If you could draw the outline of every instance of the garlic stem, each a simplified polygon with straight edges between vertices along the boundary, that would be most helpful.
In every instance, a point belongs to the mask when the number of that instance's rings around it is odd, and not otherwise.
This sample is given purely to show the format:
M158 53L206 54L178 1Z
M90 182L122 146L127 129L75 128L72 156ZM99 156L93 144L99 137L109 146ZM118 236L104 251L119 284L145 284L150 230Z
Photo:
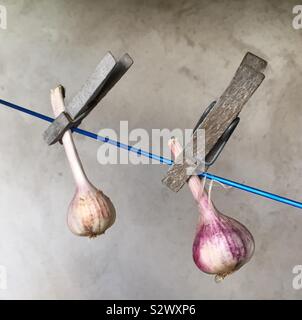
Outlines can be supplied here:
M79 156L74 143L71 131L69 130L63 135L62 142L64 146L65 150L72 172L74 178L76 183L79 188L83 188L84 186L91 185L85 173ZM51 91L51 100L53 111L56 118L60 113L65 112L65 107L63 97L63 87L60 85Z
M202 180L197 176L195 175L190 177L188 181L188 185L194 198L198 205L204 207L208 207L210 202L208 198L208 195L205 189L205 181L203 178ZM182 151L182 147L176 139L171 139L169 142L169 147L172 152L172 153L174 155L174 159L178 157Z
M62 140L66 153L72 172L76 183L78 187L86 185L86 184L90 184L86 175L84 171L83 166L80 159L73 140L72 135L70 131L69 131L64 134L64 136Z

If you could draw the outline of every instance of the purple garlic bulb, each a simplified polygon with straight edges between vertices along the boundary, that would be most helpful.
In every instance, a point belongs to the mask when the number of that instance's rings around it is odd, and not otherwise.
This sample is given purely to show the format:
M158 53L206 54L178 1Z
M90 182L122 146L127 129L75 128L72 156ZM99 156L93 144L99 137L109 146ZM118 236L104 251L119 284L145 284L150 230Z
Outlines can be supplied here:
M198 205L200 215L193 246L193 258L195 263L200 270L206 273L216 275L215 280L220 281L226 276L237 270L250 260L254 252L254 240L252 235L248 229L238 221L219 212L211 201L198 176L192 176L188 182L192 194ZM179 143L174 139L169 141L169 147L176 158L180 153L182 149Z
M215 274L217 282L229 274L237 270L250 260L254 252L254 240L252 235L246 227L234 219L220 213L209 199L205 191L204 191L199 203L200 216L193 245L193 259L198 268L204 272L211 274ZM194 180L199 178L193 176Z

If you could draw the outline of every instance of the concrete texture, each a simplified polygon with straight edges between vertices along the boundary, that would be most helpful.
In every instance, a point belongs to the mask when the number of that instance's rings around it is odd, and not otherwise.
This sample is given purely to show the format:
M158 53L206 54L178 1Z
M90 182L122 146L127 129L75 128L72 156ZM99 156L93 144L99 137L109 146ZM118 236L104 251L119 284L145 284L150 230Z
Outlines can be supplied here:
M152 128L191 128L207 104L222 93L246 51L251 51L266 59L269 63L265 81L242 113L242 121L219 160L211 172L295 199L301 199L302 180L301 113L302 89L302 30L294 30L292 26L292 8L298 1L142 1L138 0L84 1L19 1L0 0L8 9L8 29L0 31L0 97L50 115L49 90L59 83L65 84L70 99L108 49L117 55L128 51L136 62L132 69L104 101L102 111L98 110L81 126L96 132L105 127L119 129L119 120L129 120L129 128L146 128L150 133ZM117 221L104 237L94 240L74 237L66 226L66 209L74 191L74 184L63 150L59 145L48 148L41 139L46 123L0 106L0 182L0 265L5 266L8 274L7 290L0 290L0 298L53 299L73 298L86 299L159 299L166 298L219 299L302 298L302 292L292 288L293 267L302 263L301 243L302 225L302 211L234 189L214 188L213 199L220 210L238 219L250 229L256 239L256 252L249 264L219 284L196 268L190 255L197 216L197 209L186 187L176 196L160 183L167 167L158 165L121 165L101 166L97 161L98 143L77 135L76 141L89 177L111 197L117 209Z

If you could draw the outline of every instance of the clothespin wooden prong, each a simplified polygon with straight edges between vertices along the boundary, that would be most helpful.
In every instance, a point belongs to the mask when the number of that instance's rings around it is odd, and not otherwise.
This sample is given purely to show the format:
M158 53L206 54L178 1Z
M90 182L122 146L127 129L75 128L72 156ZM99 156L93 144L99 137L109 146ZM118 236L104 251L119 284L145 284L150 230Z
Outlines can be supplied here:
M180 155L172 166L168 171L167 176L161 181L167 186L175 192L179 191L190 177L188 170L190 167L190 172L198 170L201 158L206 164L206 158L222 136L229 130L233 132L232 123L237 125L239 120L235 120L245 104L263 81L265 77L262 71L266 68L267 62L253 54L248 52L243 59L232 80L229 85L216 103L209 108L204 115L193 133L191 141L185 147ZM198 129L203 129L205 134L205 145L198 144ZM193 157L197 160L193 162L191 157L185 156L190 153L193 148ZM228 136L226 140L230 137ZM224 142L226 137L225 135Z
M127 71L133 63L133 61L129 55L125 54L117 61L109 51L98 65L92 75L88 79L78 93L66 107L66 111L62 112L47 129L44 133L44 138L47 144L51 145L61 140L65 132L70 129L77 127L81 122L95 107L100 101Z

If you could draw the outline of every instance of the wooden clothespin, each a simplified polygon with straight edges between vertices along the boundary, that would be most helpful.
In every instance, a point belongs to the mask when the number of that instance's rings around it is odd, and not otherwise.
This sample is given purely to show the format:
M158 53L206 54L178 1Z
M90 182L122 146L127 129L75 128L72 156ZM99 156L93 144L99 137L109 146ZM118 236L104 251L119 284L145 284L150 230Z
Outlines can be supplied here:
M238 116L244 105L253 94L265 78L263 72L267 65L266 61L249 52L248 52L243 59L232 80L227 88L218 100L213 103L207 108L195 127L191 140L185 147L181 155L177 158L172 166L168 171L167 176L161 181L174 192L178 192L190 177L189 172L197 172L201 162L204 166L204 171L206 171L210 165L214 163L240 120ZM205 134L205 145L198 143L198 129L203 129Z
M100 101L120 79L123 76L133 63L133 61L129 55L125 54L117 61L109 51L98 65L93 73L84 84L82 88L66 107L66 111L61 113L47 129L44 133L44 138L48 145L51 145L61 140L65 132L70 129L75 128L80 125L81 121L93 110Z

